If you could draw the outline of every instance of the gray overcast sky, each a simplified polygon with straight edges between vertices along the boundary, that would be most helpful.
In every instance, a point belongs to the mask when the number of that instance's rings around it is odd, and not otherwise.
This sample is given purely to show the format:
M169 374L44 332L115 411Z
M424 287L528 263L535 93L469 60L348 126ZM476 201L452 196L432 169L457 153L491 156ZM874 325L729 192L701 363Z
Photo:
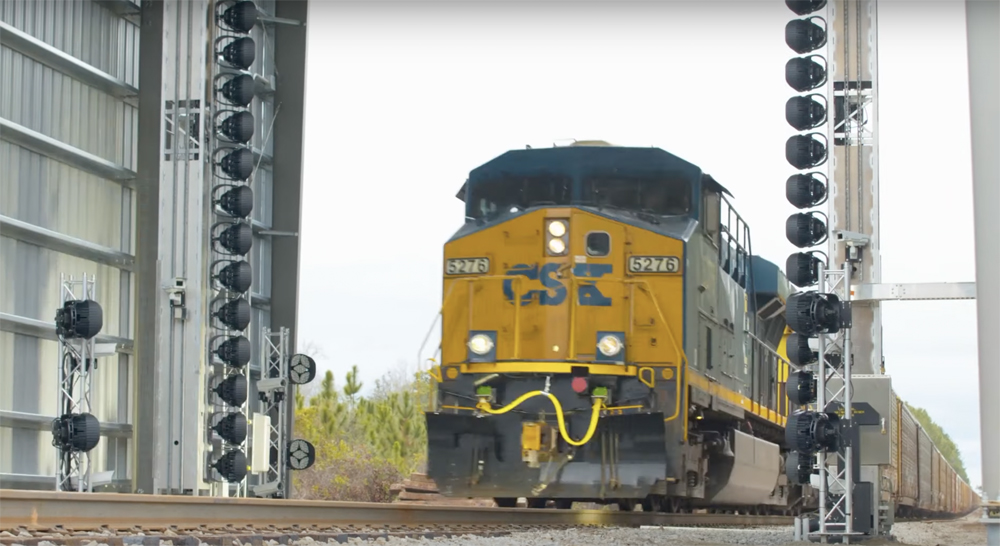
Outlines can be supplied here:
M794 170L784 159L784 140L794 132L784 121L784 102L794 93L784 81L784 64L793 54L783 42L784 26L794 15L781 1L693 2L347 2L313 1L309 25L304 208L298 346L311 342L322 348L321 369L332 369L340 385L351 364L358 364L366 392L382 374L404 362L413 368L418 348L440 306L442 245L463 223L463 207L455 195L470 170L509 149L550 145L558 139L604 139L617 144L661 147L700 166L733 191L736 206L751 226L754 251L780 265L795 248L784 238L784 221L794 210L784 198L784 181ZM964 6L957 0L882 0L879 13L880 167L883 282L971 281L975 279ZM973 485L980 483L975 301L891 303L884 305L884 355L896 391L909 403L926 408L959 445Z

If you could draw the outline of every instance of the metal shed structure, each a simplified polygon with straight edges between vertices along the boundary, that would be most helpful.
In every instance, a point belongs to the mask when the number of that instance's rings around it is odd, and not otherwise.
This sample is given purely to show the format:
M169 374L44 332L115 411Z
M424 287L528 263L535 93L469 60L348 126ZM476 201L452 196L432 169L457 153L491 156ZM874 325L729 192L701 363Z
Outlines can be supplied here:
M253 174L241 182L252 190L252 214L226 222L246 224L252 234L249 251L231 258L249 263L253 281L240 297L250 305L250 322L242 331L253 349L249 365L242 372L249 380L249 400L239 409L246 416L256 411L256 382L266 355L265 329L295 329L297 294L305 60L306 1L257 0L253 28L242 34L220 26L220 13L234 2L199 0L0 0L0 241L0 488L55 489L58 453L52 443L52 420L58 415L60 347L54 322L63 276L93 277L104 317L97 343L114 344L114 354L100 358L94 374L92 413L100 420L100 442L91 452L94 488L153 493L234 494L212 485L211 465L219 453L212 421L200 422L220 407L211 394L220 377L233 373L215 361L211 322L217 300L234 297L218 287L216 242L219 224L217 171L222 117L237 110L253 115L252 139L226 145L252 152ZM223 107L219 87L239 74L253 78L252 101L243 108ZM253 40L252 62L246 68L225 63L220 49L244 35ZM183 279L187 297L178 313L176 279Z

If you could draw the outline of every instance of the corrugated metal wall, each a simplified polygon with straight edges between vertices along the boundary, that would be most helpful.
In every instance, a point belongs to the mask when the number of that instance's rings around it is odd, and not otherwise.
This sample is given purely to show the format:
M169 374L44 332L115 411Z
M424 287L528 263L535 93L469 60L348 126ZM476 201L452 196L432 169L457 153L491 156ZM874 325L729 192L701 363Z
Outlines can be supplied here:
M101 73L80 77L72 68L74 58L121 82L121 88L137 87L139 28L122 14L91 0L0 0L3 41L0 58L0 116L6 124L0 134L0 276L3 280L0 301L4 330L0 335L0 457L0 478L7 487L54 487L55 454L47 421L56 415L58 346L52 326L59 299L60 275L96 275L97 297L104 310L103 334L129 340L133 334L132 272L75 255L64 247L58 252L36 237L25 237L25 230L74 248L89 243L128 255L134 255L135 198L128 180L108 180L87 167L87 153L127 171L136 170L136 106L100 87ZM117 434L105 435L92 453L95 471L115 470L115 480L128 480L131 411L128 343L116 356L102 359L95 381L94 413L103 424L119 424ZM48 137L71 147L55 154L24 144L24 138L39 140ZM29 35L18 45L11 27ZM17 124L25 129L12 132L7 122Z

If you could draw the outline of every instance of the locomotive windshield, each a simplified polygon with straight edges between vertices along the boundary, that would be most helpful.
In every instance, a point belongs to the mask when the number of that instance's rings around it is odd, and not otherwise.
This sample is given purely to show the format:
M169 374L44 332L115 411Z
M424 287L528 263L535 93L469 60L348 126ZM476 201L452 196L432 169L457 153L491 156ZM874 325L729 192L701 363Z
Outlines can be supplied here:
M468 204L467 216L474 219L490 218L498 214L508 212L513 209L524 210L531 207L547 205L569 205L571 199L572 181L569 177L556 175L540 175L538 176L508 176L479 181L471 186L469 195L466 199Z
M698 167L657 148L642 148L580 145L547 149L529 149L509 151L473 170L457 197L466 202L466 221L478 222L492 221L508 214L543 206L573 206L594 207L609 212L624 213L636 220L659 223L663 220L674 223L698 216L700 198L699 187L705 183L709 189L725 191L709 177L705 177Z
M568 176L543 175L534 177L520 176L510 176L482 180L472 184L466 200L468 204L467 216L472 219L490 219L499 214L547 205L555 206L580 205L647 213L662 216L680 216L690 214L692 206L692 191L690 182L682 177L666 178L659 176L633 176L615 175L586 177L581 185L578 199L573 198L574 181Z
M629 211L642 212L658 215L669 215L676 216L688 214L691 210L691 183L685 178L637 177L613 176L596 176L586 179L583 186L583 204L599 207L612 207Z

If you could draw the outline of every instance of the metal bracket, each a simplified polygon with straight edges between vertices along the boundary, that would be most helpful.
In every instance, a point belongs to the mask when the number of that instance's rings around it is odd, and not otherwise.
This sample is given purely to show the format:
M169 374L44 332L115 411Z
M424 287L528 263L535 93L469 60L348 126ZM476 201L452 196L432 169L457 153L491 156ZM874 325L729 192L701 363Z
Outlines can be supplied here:
M976 298L976 285L972 282L963 282L959 283L902 283L858 284L851 287L851 301L892 301L935 300L970 300Z
M865 234L846 230L834 230L834 236L837 241L845 244L846 260L852 263L860 262L863 257L862 249L869 245L871 238Z
M841 328L851 328L853 324L852 305L852 301L848 301L844 302L840 302L840 316Z
M185 306L186 294L186 282L184 278L174 278L172 286L168 287L167 290L171 308L175 319L183 320L187 318L187 311Z

